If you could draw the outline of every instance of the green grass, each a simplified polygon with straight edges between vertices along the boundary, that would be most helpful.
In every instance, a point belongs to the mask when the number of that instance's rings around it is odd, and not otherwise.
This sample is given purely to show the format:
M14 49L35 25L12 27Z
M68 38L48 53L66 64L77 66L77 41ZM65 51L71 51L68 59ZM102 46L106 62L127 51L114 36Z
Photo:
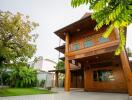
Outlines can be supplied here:
M41 94L48 94L53 93L47 90L40 89L28 88L7 88L1 89L0 87L0 97L9 96L15 96L28 95Z

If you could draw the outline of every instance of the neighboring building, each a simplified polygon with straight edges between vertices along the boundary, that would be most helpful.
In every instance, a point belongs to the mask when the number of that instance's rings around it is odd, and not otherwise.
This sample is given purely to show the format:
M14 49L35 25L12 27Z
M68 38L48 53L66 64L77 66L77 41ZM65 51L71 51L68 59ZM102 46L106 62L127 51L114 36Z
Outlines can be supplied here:
M38 70L37 73L37 79L41 82L43 80L45 80L45 84L44 87L54 87L54 83L55 85L54 81L55 79L54 78L54 74L49 72Z
M55 69L54 66L56 66L57 63L52 60L48 59L42 59L44 58L40 56L40 58L39 56L37 60L34 64L34 62L31 62L29 63L31 67L35 68L34 69L43 71L54 70Z
M54 87L55 82L54 73L51 73L47 71L50 70L54 70L55 69L54 66L56 66L56 62L53 61L49 59L43 59L43 57L41 56L39 57L38 57L35 63L33 62L31 62L29 63L31 67L32 67L37 70L37 79L41 82L43 80L45 80L45 87Z
M43 69L43 57L41 55L40 58L39 56L37 60L33 65L34 69L41 70Z
M56 35L65 41L65 45L56 48L56 49L64 54L65 54L65 58L60 58L65 61L65 71L64 69L65 75L65 90L70 92L70 88L84 88L85 91L91 91L112 92L128 92L129 95L132 95L132 75L127 55L125 50L121 52L120 56L115 56L115 51L118 46L120 41L119 37L119 33L117 29L114 29L109 37L109 38L106 39L102 37L102 33L106 30L108 26L103 26L100 30L96 31L94 29L96 23L95 21L91 19L91 14L85 14L85 16L81 19L55 32ZM58 73L60 71L58 70L54 72Z
M42 70L48 71L49 70L54 70L57 63L52 60L48 59L44 59L43 61L43 65Z

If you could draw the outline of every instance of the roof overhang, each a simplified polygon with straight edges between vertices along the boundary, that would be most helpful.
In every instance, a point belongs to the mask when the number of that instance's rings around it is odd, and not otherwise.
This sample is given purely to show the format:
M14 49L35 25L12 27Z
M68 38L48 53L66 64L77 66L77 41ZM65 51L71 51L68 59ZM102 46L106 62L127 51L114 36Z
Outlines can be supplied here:
M85 30L89 30L94 29L95 25L96 25L96 21L91 19L91 15L89 16L88 16L77 21L71 24L56 31L54 33L59 37L65 41L65 34L67 33L72 34L76 34L80 32Z
M64 54L65 52L65 45L61 45L63 46L56 47L55 49Z

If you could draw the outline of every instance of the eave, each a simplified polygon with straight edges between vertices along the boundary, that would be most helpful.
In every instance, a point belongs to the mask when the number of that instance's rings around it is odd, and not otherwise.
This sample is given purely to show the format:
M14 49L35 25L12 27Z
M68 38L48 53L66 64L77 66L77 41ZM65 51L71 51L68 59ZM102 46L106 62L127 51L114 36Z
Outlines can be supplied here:
M67 33L72 34L76 34L80 32L81 31L94 29L95 25L96 25L96 21L91 19L91 16L89 16L84 18L83 18L71 24L56 31L54 33L59 37L65 41L65 34Z
M65 45L61 45L63 46L56 47L55 49L64 54L65 52Z

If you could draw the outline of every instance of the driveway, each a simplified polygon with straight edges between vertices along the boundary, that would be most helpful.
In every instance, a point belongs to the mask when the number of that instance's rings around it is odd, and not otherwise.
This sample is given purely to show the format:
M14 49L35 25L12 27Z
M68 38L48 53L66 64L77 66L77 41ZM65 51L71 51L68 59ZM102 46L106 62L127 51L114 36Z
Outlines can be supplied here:
M128 96L127 94L113 93L106 93L92 92L88 92L76 91L66 92L62 91L58 91L58 93L50 94L44 94L36 95L20 96L4 97L0 97L0 100L128 100Z

